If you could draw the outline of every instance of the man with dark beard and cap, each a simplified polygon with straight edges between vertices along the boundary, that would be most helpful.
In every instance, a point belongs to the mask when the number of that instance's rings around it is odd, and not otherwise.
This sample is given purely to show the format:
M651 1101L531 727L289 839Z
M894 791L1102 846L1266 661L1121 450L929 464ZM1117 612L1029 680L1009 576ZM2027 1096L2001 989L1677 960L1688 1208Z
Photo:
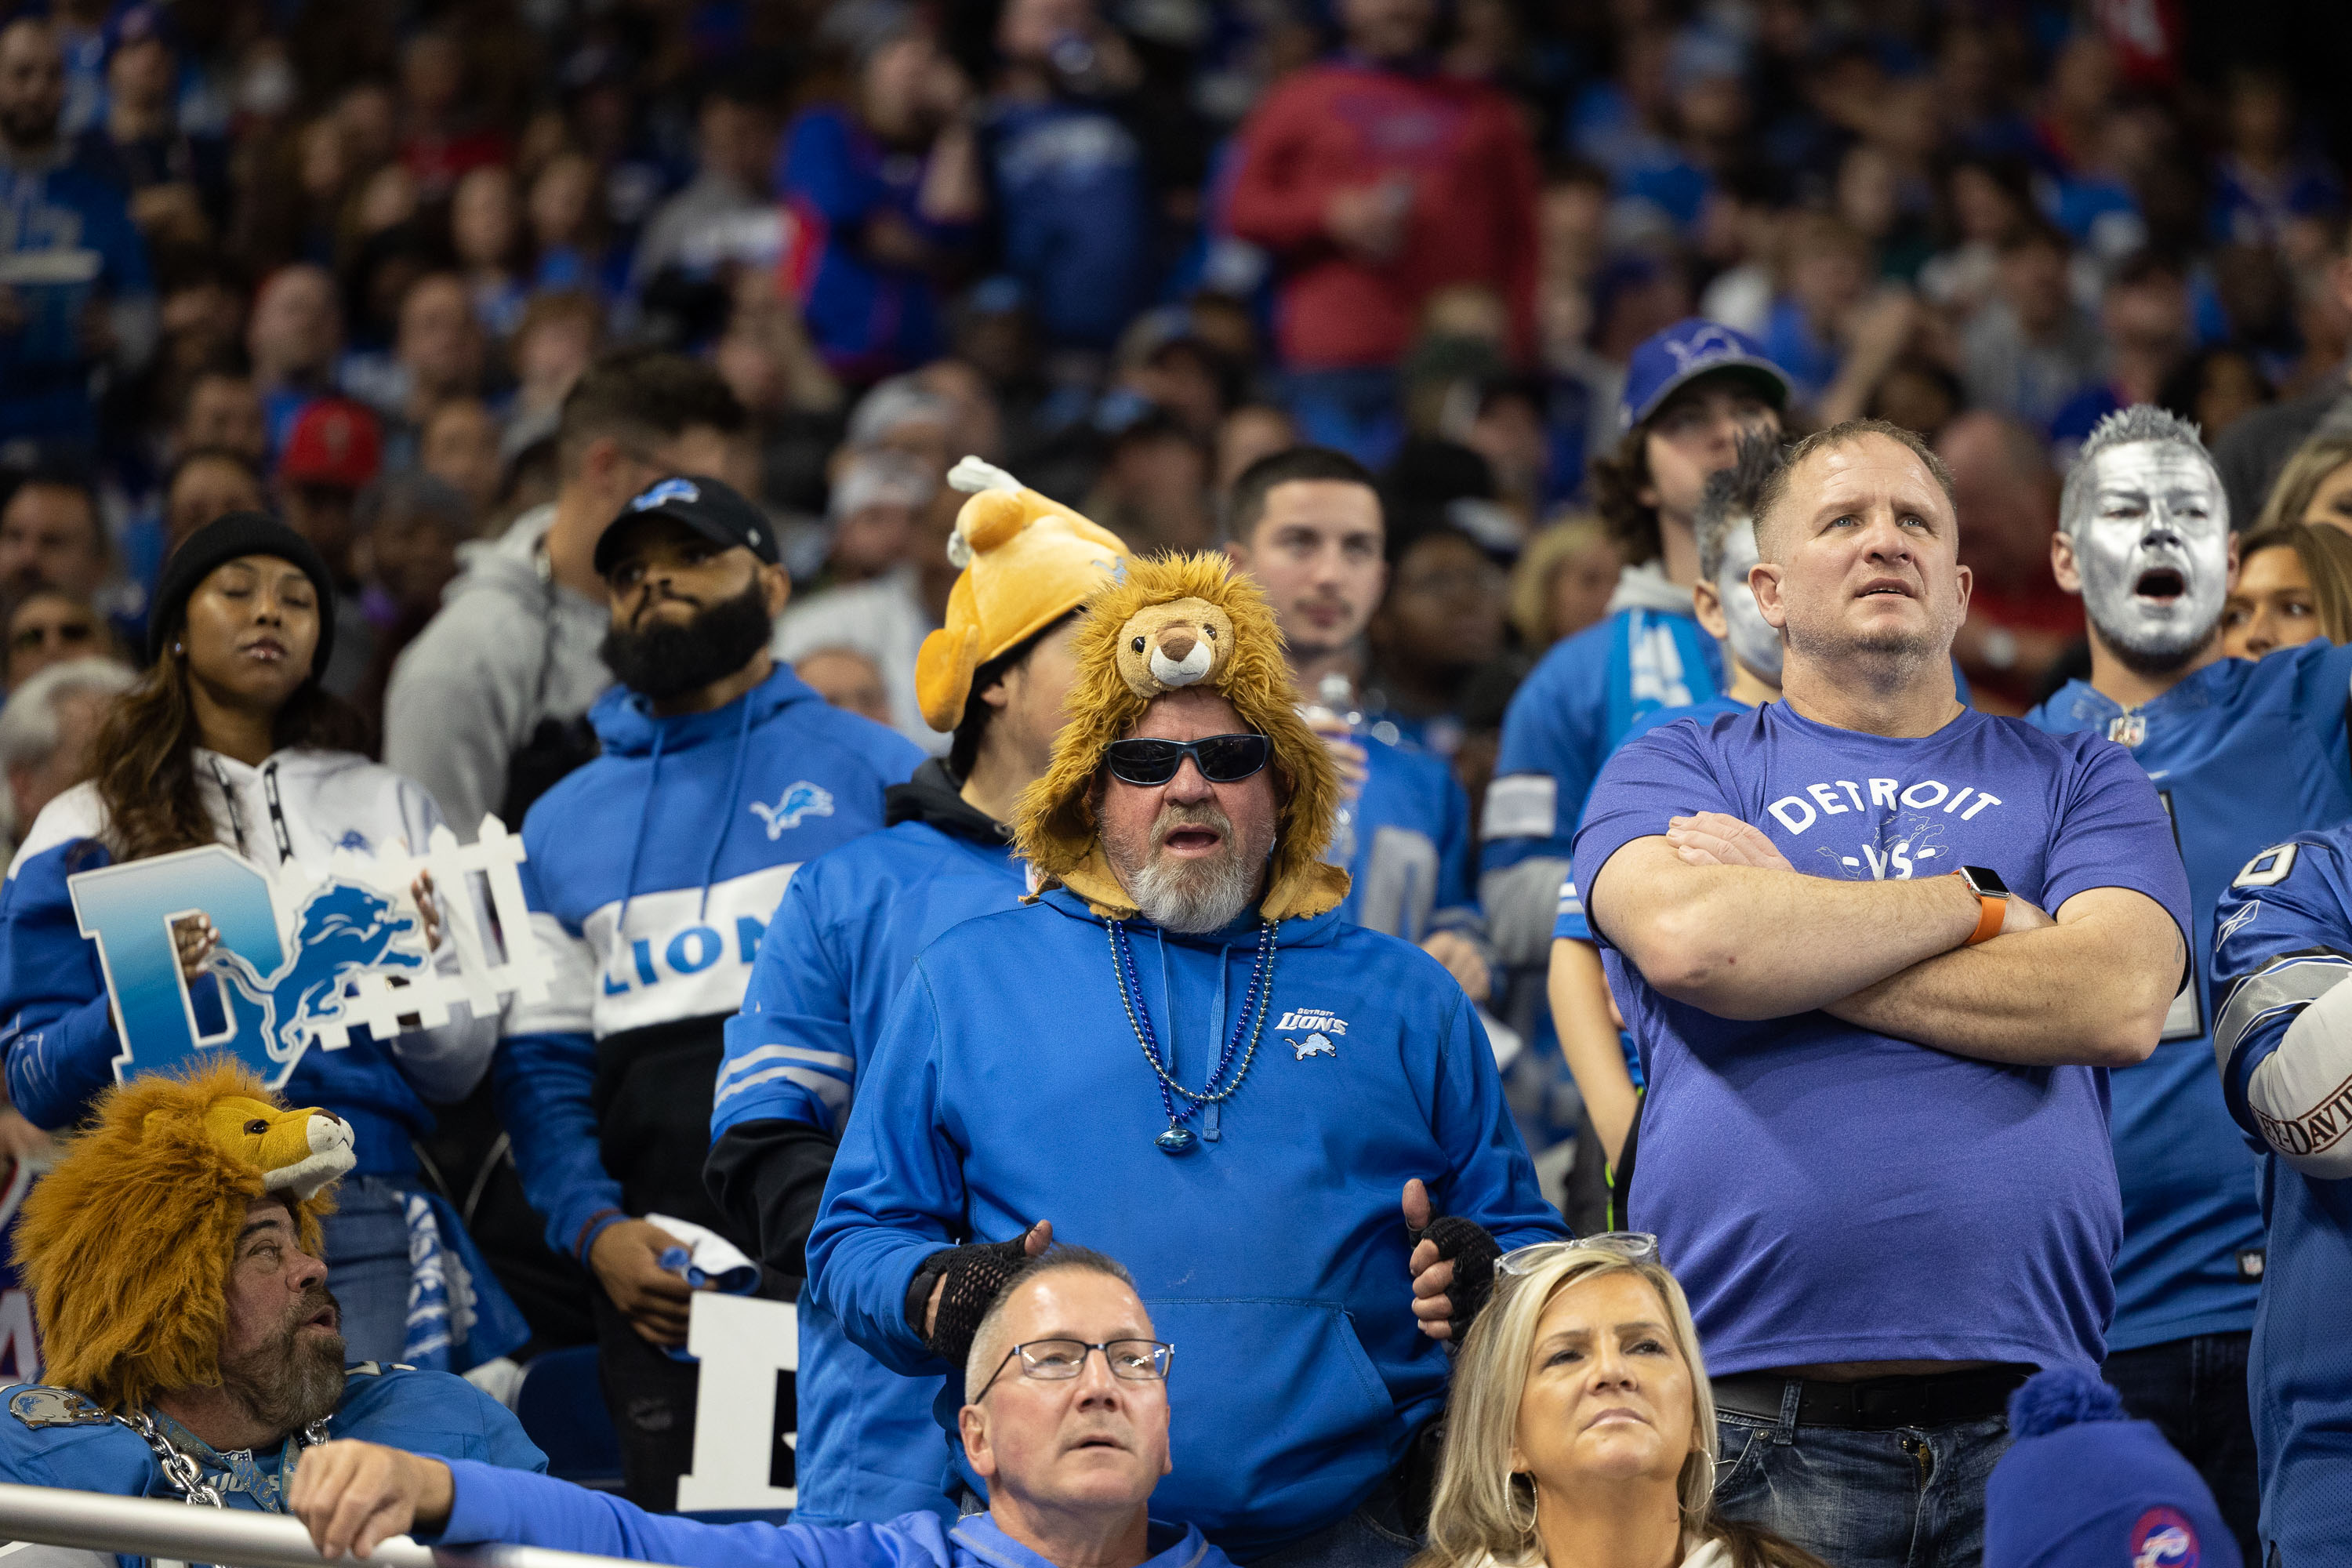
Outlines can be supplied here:
M15 1238L19 1267L34 1298L48 1382L0 1388L0 1480L281 1512L299 1454L330 1437L352 1437L539 1472L547 1463L507 1409L458 1376L372 1362L346 1367L339 1307L327 1288L318 1218L332 1205L332 1184L356 1163L352 1127L323 1110L289 1108L246 1068L226 1060L173 1075L145 1075L100 1094L89 1120L26 1198ZM108 1561L93 1553L18 1545L12 1560L51 1567Z
M2175 998L2153 1058L2111 1074L2109 1122L2123 1201L2123 1236L2113 1267L2116 1301L2104 1371L2135 1416L2153 1421L2209 1483L2247 1562L2260 1561L2255 1426L2245 1390L2259 1300L2267 1293L2264 1206L2258 1194L2259 1166L2234 1121L2214 1069L2217 1021L2224 1057L2235 1042L2216 980L2217 909L2231 886L2264 889L2286 869L2263 854L2271 846L2352 821L2352 742L2346 720L2352 648L2317 640L2252 662L2221 656L2221 622L2237 561L2226 489L2193 424L2145 404L2112 414L2092 431L2066 479L2053 560L2058 586L2084 600L2093 667L2027 717L2052 732L2095 730L2126 746L2162 794L2189 881L2195 965Z
M613 624L602 650L618 682L590 710L604 752L541 796L525 818L522 879L536 932L556 970L545 1001L510 1007L494 1068L499 1110L530 1202L547 1221L549 1244L592 1269L604 1385L620 1435L629 1496L643 1506L666 1511L691 1457L697 1369L668 1353L687 1341L688 1285L661 1262L665 1251L698 1241L648 1221L656 1214L718 1233L751 1251L706 1195L702 1178L724 1024L740 1007L766 924L802 861L885 825L885 789L908 778L924 753L893 731L829 706L769 653L770 626L790 594L773 529L760 510L718 479L679 475L633 499L598 540L593 563L607 584Z

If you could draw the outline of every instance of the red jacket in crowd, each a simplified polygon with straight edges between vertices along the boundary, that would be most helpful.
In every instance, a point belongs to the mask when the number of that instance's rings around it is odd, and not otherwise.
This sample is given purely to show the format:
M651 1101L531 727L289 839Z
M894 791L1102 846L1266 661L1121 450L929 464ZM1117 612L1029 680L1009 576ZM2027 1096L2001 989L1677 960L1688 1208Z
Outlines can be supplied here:
M1409 74L1355 62L1335 61L1297 72L1275 85L1242 130L1242 157L1229 207L1233 232L1274 252L1281 268L1277 347L1286 366L1308 370L1394 363L1407 349L1426 296L1447 285L1481 282L1499 290L1510 311L1517 352L1531 351L1538 251L1535 214L1538 179L1528 131L1503 93L1481 83L1436 74ZM1342 248L1325 227L1328 205L1335 193L1396 181L1399 201L1410 200L1402 244L1391 259L1378 262Z

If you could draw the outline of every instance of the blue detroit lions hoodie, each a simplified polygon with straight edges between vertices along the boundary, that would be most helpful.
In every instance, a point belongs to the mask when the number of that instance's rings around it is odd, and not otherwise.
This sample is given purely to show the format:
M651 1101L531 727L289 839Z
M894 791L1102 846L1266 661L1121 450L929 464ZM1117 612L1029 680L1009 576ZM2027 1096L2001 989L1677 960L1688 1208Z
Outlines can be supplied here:
M1539 1190L1473 1005L1439 963L1406 942L1325 916L1281 921L1262 1038L1248 1075L1192 1152L1171 1158L1153 1142L1168 1126L1155 1079L1118 999L1107 927L1076 894L1057 889L1034 905L963 921L918 957L858 1085L809 1247L810 1289L850 1337L885 1364L913 1376L947 1371L906 1321L907 1289L923 1260L945 1246L1015 1237L1035 1220L1052 1220L1056 1239L1104 1250L1131 1269L1159 1338L1177 1345L1170 1378L1174 1470L1155 1493L1156 1510L1191 1523L1247 1562L1345 1518L1387 1477L1444 1401L1448 1359L1412 1318L1402 1184L1423 1178L1439 1210L1483 1224L1506 1249L1564 1234ZM1243 1009L1260 933L1255 911L1221 931L1193 937L1129 924L1143 1009L1179 1081L1199 1089Z
M522 829L528 858L520 871L534 929L555 970L545 1001L509 1007L495 1066L499 1107L530 1202L548 1219L551 1246L584 1259L593 1238L613 1221L653 1209L723 1229L700 1178L725 1020L738 1010L767 922L801 863L883 825L885 788L907 778L924 753L893 731L833 707L782 666L742 698L713 711L655 719L642 695L615 687L590 710L604 754L569 775L532 806Z

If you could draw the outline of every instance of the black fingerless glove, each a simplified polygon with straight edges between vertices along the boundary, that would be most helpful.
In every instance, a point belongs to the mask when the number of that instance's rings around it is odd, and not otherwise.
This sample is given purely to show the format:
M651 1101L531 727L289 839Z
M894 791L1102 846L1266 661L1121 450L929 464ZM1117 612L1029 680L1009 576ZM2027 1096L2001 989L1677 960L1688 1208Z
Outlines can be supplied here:
M1453 1344L1458 1349L1478 1312L1484 1309L1493 1291L1494 1268L1502 1252L1493 1237L1481 1226L1465 1217L1449 1215L1437 1218L1416 1237L1434 1244L1441 1260L1454 1263L1454 1278L1448 1294L1453 1311L1449 1320Z
M933 1284L943 1278L945 1282L933 1328L925 1342L931 1351L960 1369L965 1364L979 1325L1006 1282L1027 1258L1025 1234L1003 1242L968 1245L942 1250L927 1258L911 1282L907 1303L908 1322L919 1331Z

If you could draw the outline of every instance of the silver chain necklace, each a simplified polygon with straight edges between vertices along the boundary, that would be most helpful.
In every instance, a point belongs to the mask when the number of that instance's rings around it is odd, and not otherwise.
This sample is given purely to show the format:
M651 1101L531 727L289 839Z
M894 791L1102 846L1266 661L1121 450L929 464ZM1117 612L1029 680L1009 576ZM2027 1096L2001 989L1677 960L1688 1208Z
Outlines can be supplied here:
M146 1411L141 1410L127 1416L116 1412L114 1419L142 1437L156 1456L165 1480L179 1492L184 1503L222 1509L226 1506L219 1490L205 1480L202 1466L171 1442ZM328 1442L327 1417L308 1423L298 1435L299 1447L306 1448Z

